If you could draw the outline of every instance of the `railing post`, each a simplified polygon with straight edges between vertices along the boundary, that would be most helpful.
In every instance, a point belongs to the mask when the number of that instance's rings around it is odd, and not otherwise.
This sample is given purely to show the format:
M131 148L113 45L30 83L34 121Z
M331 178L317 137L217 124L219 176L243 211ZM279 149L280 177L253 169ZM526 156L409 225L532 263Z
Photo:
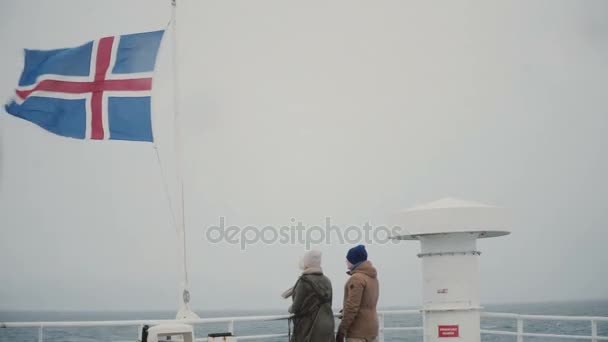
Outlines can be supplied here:
M384 313L380 313L379 315L378 313L379 331L379 337L378 335L379 342L384 342Z
M592 320L591 321L592 338L592 340L591 338L592 342L596 342L598 341L597 338L598 337L597 332L597 322L598 321Z
M43 325L40 325L39 329L38 340L39 342L43 342Z
M234 335L234 320L230 320L232 321L229 321L228 326L228 332L229 332Z
M137 333L138 339L138 340L136 341L141 342L143 338L143 329L144 325L142 324L140 324L139 327L139 329Z
M523 322L522 318L518 317L517 320L517 342L523 342Z

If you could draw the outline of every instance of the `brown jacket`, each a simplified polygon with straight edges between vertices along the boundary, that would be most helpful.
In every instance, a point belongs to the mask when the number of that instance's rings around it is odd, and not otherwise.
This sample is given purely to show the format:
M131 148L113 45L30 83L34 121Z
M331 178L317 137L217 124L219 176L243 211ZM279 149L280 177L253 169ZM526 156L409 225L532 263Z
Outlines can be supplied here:
M362 338L373 337L378 336L378 332L379 328L376 308L379 295L379 285L377 277L377 272L370 261L365 261L353 270L350 278L347 282L344 290L343 317L338 330L347 337Z

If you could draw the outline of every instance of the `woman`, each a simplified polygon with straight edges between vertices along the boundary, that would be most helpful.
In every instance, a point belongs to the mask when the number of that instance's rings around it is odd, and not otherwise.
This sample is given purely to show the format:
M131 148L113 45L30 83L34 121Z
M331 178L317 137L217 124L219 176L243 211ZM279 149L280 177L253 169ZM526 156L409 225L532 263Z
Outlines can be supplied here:
M293 302L288 312L292 313L293 328L293 332L290 337L291 342L335 342L333 313L331 308L332 302L332 288L330 280L323 273L321 266L321 252L313 250L305 253L300 262L300 267L302 274L297 281L294 287L284 293L284 297L292 296Z

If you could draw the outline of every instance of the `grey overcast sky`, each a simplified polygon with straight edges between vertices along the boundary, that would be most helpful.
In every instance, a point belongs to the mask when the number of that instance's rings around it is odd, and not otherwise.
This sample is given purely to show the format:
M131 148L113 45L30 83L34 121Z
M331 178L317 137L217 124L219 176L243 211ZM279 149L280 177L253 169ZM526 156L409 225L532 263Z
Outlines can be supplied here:
M243 252L236 246L206 242L203 231L225 216L228 224L257 226L290 224L292 217L306 225L323 224L326 216L339 226L385 223L396 210L448 196L506 206L514 216L511 236L479 241L482 302L565 300L608 298L607 252L608 226L608 134L608 1L402 1L318 0L291 2L281 0L179 1L179 62L184 150L185 196L193 307L197 309L250 309L287 307L278 295L295 281L302 245L255 245ZM58 137L8 115L0 115L0 309L109 310L174 309L177 303L176 237L152 144L79 141ZM154 30L165 27L170 17L170 0L52 1L19 0L0 3L0 92L8 101L18 80L23 47L45 49L75 46L100 36ZM369 245L370 258L380 270L382 306L420 304L421 285L417 242L403 242L397 245ZM167 174L172 175L172 99L171 38L161 46L153 95L155 131ZM347 245L319 245L324 254L324 266L335 287L334 306L341 301Z

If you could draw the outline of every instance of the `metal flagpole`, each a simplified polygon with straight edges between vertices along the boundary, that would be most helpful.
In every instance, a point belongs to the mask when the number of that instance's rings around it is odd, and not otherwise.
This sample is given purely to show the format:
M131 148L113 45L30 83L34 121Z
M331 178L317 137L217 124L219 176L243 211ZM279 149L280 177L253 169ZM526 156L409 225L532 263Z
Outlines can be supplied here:
M182 151L183 147L181 139L181 134L179 98L178 58L177 25L177 0L171 0L172 6L171 26L173 45L172 64L173 62L173 90L174 122L174 140L176 156L176 169L179 192L179 209L181 212L176 222L176 226L178 237L178 248L181 253L180 257L182 269L182 278L180 298L180 306L176 318L183 319L198 318L197 314L192 312L189 306L190 297L187 264L186 232L184 196L184 185L182 169Z

